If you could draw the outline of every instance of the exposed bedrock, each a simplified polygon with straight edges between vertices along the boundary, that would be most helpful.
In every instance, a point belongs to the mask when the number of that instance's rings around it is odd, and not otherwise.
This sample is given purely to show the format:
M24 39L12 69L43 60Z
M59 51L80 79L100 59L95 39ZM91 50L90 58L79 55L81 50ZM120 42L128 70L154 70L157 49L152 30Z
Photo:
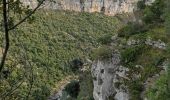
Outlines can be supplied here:
M46 0L46 1L43 6L44 6L43 8L49 9L53 9L68 10L82 12L80 11L91 12L101 12L107 15L114 16L115 14L128 13L133 13L137 8L137 2L141 0L53 0L56 2L48 2L51 0ZM22 1L24 5L30 5L31 8L35 8L36 7L38 3L34 0L20 0ZM148 4L148 5L155 1L156 0L146 0L146 4Z

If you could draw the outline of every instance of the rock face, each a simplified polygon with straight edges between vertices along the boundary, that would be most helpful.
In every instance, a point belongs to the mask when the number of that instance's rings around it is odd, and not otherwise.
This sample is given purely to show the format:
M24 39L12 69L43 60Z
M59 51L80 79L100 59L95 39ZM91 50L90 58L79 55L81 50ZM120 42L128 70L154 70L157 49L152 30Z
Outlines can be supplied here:
M138 40L133 39L129 39L127 42L127 45L131 46L132 45L137 45L142 44L143 41L144 43L145 44L151 46L155 48L157 48L161 49L166 50L167 46L167 44L161 40L160 39L157 41L154 40L150 37L146 38L145 40L141 40L137 39Z
M133 13L134 9L135 11L137 7L137 2L141 0L53 0L56 2L50 2L47 0L46 1L43 8L49 9L53 9L68 10L76 11L81 12L81 11L90 12L102 12L107 15L114 16L115 14L128 13ZM22 1L24 5L30 5L31 8L35 8L38 3L33 0L20 0ZM153 0L146 0L146 4L150 4L155 1Z
M121 66L120 65L120 57L119 53L115 53L117 52L113 53L113 57L109 60L111 61L101 61L99 60L93 63L91 71L92 71L93 83L94 85L93 96L95 100L129 100L129 96L127 88L122 84L123 80L123 79L127 77L125 77L128 70L128 69Z

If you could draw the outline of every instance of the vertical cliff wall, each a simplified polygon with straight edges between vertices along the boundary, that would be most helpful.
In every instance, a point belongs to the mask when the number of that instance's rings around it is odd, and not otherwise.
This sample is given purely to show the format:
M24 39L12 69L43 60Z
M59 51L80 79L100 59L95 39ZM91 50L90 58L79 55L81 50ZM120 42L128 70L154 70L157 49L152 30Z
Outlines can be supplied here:
M93 82L94 86L93 93L94 100L129 100L129 95L127 87L123 84L122 84L124 79L126 78L127 73L129 70L129 69L124 67L120 65L120 54L118 52L114 52L112 56L113 57L108 60L102 60L104 61L99 60L94 62L92 66L91 73L92 71ZM118 84L120 85L115 85Z
M43 8L49 9L53 9L68 10L76 11L95 12L102 12L108 15L112 16L116 14L127 13L132 13L135 9L136 11L137 6L137 2L141 0L55 0L55 4L54 2L50 2L47 0L46 1ZM20 0L22 1L24 5L30 5L31 8L34 8L38 3L33 0ZM155 1L153 0L146 0L146 4L150 4Z

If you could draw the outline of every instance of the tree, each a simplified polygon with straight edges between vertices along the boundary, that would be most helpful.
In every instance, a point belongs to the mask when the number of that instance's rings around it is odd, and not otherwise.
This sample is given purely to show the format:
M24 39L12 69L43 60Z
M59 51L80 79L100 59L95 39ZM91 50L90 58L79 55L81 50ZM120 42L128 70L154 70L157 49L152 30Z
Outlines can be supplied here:
M30 8L28 5L27 7L22 5L22 2L19 0L1 0L0 3L0 14L4 15L3 16L1 26L2 24L2 29L1 31L5 34L3 34L5 38L4 37L4 41L5 47L4 45L2 57L0 64L0 74L4 75L4 72L6 71L6 76L8 76L9 70L8 70L4 70L4 67L5 63L9 48L10 48L10 35L9 33L15 29L20 25L25 22L28 21L32 20L32 16L40 7L45 1L46 0L37 0L38 4L35 8ZM30 71L30 75L26 75L29 77L27 77L30 84L29 87L28 92L25 98L28 100L30 93L33 87L33 68L29 61L29 65L28 65L30 69L26 71ZM6 92L1 93L0 99L6 99L6 97L10 95L18 88L22 85L22 82L19 82L19 85L11 86L14 88L10 90L6 90L8 91ZM17 16L25 16L19 20L16 21L15 18ZM4 81L2 77L0 77L1 82ZM27 58L24 56L23 58L26 60ZM7 80L7 77L6 78Z
M44 2L46 0L37 0L38 4L37 7L36 7L33 9L29 9L29 7L25 7L21 5L23 4L19 1L21 0L2 0L0 4L0 8L1 6L0 10L2 10L3 16L3 30L5 37L5 46L2 58L0 64L0 73L3 70L5 62L8 52L8 50L10 46L9 31L13 30L14 29L21 24L31 17ZM15 25L13 22L14 18L13 20L12 17L10 15L11 12L15 14L23 14L23 12L24 12L26 16L18 22Z

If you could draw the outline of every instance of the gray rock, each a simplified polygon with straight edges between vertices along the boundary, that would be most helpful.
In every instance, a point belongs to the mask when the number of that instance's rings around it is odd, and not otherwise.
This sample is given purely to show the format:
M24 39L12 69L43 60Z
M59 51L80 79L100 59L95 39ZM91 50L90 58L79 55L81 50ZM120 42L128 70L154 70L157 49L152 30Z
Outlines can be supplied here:
M124 78L126 78L126 74L129 70L129 69L122 66L120 66L120 54L118 52L114 52L112 59L109 61L101 61L99 60L93 63L91 71L93 77L95 77L97 78L93 80L94 87L93 91L93 95L95 100L109 100L107 99L111 96L116 100L129 100L129 94L127 88L127 87L122 84L121 84L119 89L115 84L118 83L122 83Z
M140 42L140 40L131 39L127 41L127 45L138 45Z
M141 0L84 0L84 2L80 2L80 0L53 0L57 3L51 2L49 1L51 0L46 0L46 1L43 6L43 8L48 9L52 9L69 10L76 11L81 12L79 11L92 12L102 12L107 15L113 16L117 14L128 13L133 13L137 8L137 2ZM31 8L35 8L36 7L38 3L37 4L36 0L21 0L25 6L28 5L30 5ZM153 0L147 0L146 3L146 4L150 4L155 1Z
M146 39L145 44L149 45L156 48L163 49L165 50L167 46L166 45L164 42L159 39L160 40L156 41L152 40L150 37Z

